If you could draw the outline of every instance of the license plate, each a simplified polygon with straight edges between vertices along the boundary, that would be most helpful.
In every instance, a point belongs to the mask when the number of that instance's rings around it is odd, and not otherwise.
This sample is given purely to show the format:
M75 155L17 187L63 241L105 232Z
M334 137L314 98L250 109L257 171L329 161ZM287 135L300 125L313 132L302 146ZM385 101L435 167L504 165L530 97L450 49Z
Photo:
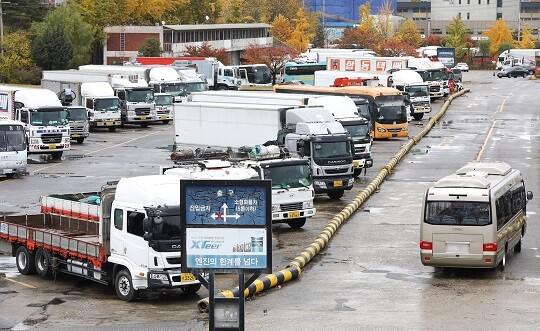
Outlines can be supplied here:
M113 126L113 122L106 122L105 125L108 126Z
M196 281L197 279L197 278L194 274L190 273L181 273L180 278L181 278L181 282Z
M332 186L336 187L340 187L343 186L343 181L339 180L335 181L333 183L334 185Z
M167 119L167 116L161 116L160 119L163 120Z
M298 211L290 211L292 212L288 212L288 218L299 218L300 216L300 212Z
M146 116L141 116L140 119L142 120L146 120Z
M469 244L467 243L447 243L446 246L446 251L452 253L468 253L469 251Z
M392 137L398 137L398 134L392 134Z
M353 161L353 165L354 167L358 167L360 164L360 162L358 161Z
M57 147L57 145L55 144L49 144L49 149L56 149Z
M75 138L82 137L78 134L72 134L72 137Z

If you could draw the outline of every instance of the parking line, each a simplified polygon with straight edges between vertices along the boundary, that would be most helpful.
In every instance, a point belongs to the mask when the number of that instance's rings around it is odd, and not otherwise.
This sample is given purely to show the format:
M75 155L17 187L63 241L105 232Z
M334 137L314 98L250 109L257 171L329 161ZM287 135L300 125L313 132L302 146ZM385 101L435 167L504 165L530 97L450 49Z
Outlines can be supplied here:
M13 279L8 278L4 276L0 276L0 279L3 279L17 284L23 286L33 289L34 289L38 288L32 285L26 283L17 281Z
M497 119L493 119L493 121L491 125L487 135L481 148L475 159L475 161L479 161L483 154L489 140L491 136L495 123ZM501 104L500 104L496 113L500 113L503 109L507 100L513 93L514 92L510 92L504 99Z

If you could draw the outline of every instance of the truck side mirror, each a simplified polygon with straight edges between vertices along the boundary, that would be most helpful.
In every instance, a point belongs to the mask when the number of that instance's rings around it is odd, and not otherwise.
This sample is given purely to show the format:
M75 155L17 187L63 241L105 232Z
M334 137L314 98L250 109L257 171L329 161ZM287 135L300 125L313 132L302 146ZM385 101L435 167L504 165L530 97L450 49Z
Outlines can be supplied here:
M527 191L526 196L527 200L532 200L533 198L533 192L531 191Z

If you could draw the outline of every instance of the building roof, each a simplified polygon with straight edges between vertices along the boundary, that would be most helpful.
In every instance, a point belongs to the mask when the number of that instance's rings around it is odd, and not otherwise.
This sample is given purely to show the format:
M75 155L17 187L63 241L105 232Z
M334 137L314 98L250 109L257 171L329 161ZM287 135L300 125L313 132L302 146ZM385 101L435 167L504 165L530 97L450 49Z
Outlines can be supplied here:
M233 24L206 24L184 25L164 25L163 28L180 31L203 30L208 30L213 29L211 30L220 29L224 30L227 29L234 29L257 28L270 28L273 26L265 23L237 23Z

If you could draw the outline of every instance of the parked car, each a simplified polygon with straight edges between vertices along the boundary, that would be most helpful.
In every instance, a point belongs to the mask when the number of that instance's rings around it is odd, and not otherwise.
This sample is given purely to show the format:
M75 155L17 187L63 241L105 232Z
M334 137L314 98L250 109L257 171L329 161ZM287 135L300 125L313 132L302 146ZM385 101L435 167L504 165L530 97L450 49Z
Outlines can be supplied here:
M462 82L462 70L458 68L453 68L451 69L454 77L454 80L457 82Z
M523 65L522 67L526 70L529 75L533 75L535 70L535 67L531 65Z
M506 67L497 73L497 78L508 77L508 78L512 77L516 78L517 77L526 77L528 73L528 71L521 66L514 66L512 67Z
M457 63L454 68L460 69L462 71L467 72L469 71L469 67L467 63L463 63L464 62L460 63Z

